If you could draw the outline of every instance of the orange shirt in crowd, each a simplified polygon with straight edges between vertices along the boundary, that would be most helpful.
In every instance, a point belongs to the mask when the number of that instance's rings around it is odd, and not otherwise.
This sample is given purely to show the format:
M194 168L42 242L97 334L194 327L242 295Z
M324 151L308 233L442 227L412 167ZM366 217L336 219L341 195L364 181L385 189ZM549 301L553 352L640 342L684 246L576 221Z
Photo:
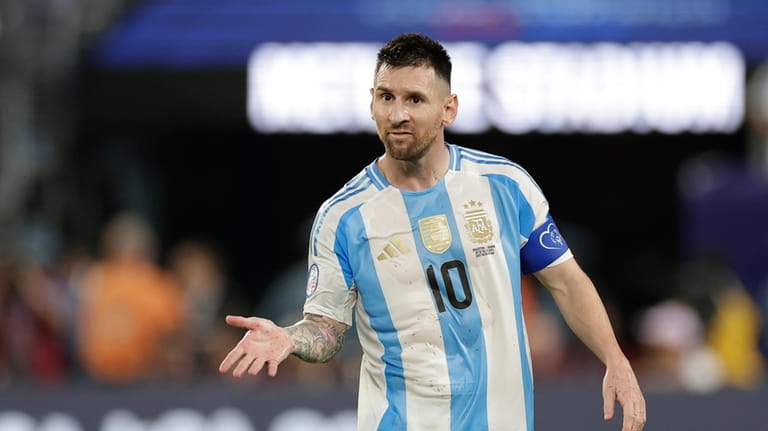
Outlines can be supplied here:
M107 383L129 383L152 377L163 362L163 342L180 328L183 311L182 291L173 278L163 269L151 263L132 258L117 258L95 264L85 275L83 279L79 320L79 350L82 364L86 372L95 379Z

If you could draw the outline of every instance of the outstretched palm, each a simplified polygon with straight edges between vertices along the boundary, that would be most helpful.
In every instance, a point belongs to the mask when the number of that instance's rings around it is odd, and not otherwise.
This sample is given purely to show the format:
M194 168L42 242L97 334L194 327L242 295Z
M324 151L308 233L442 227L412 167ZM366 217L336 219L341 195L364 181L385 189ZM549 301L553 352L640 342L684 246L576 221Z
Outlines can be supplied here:
M278 365L292 352L293 344L283 328L278 326L270 320L255 317L231 316L226 316L226 323L235 327L247 329L246 333L234 348L229 352L220 365L219 369L220 373L226 373L235 365L232 375L239 378L244 374L256 375L267 363L267 372L269 376L276 376Z

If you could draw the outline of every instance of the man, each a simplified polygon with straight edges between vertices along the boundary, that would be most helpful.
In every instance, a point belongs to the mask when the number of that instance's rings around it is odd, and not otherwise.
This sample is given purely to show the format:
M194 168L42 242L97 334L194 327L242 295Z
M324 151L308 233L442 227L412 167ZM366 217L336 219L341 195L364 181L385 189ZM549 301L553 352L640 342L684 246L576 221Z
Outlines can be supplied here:
M534 430L532 373L521 305L521 272L534 274L551 292L568 324L606 366L603 388L605 419L612 418L616 401L624 407L623 431L639 431L645 423L645 402L630 363L618 345L604 307L590 279L577 264L548 211L548 203L531 177L519 166L502 157L445 143L443 130L457 118L458 98L450 92L451 60L442 45L426 36L408 33L394 38L378 52L370 109L386 153L365 168L319 208L310 237L307 291L303 320L284 328L257 317L227 316L227 323L249 330L220 365L220 371L256 375L266 364L268 376L275 376L279 365L290 353L309 362L327 362L341 349L344 332L352 326L353 314L363 352L358 401L358 429L363 430Z

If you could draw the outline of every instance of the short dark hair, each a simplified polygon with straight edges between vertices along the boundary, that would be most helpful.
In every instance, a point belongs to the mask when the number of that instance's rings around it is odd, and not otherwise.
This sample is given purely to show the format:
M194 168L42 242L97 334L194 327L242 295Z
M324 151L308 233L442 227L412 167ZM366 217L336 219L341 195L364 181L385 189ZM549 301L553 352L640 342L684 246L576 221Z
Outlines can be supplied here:
M436 75L446 80L450 87L452 66L450 57L441 43L427 36L417 33L404 33L395 37L379 50L375 69L377 73L384 64L391 67L422 66L431 66L435 71Z

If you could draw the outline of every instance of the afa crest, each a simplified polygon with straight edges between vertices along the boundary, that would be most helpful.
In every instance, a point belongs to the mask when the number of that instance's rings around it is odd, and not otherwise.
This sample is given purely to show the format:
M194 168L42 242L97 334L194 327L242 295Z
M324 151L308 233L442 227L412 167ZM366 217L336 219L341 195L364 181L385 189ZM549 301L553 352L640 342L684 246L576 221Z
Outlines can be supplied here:
M464 226L471 241L478 244L483 244L493 239L494 234L493 227L485 209L484 210L482 202L472 200L464 204L466 211L464 215L465 222Z

